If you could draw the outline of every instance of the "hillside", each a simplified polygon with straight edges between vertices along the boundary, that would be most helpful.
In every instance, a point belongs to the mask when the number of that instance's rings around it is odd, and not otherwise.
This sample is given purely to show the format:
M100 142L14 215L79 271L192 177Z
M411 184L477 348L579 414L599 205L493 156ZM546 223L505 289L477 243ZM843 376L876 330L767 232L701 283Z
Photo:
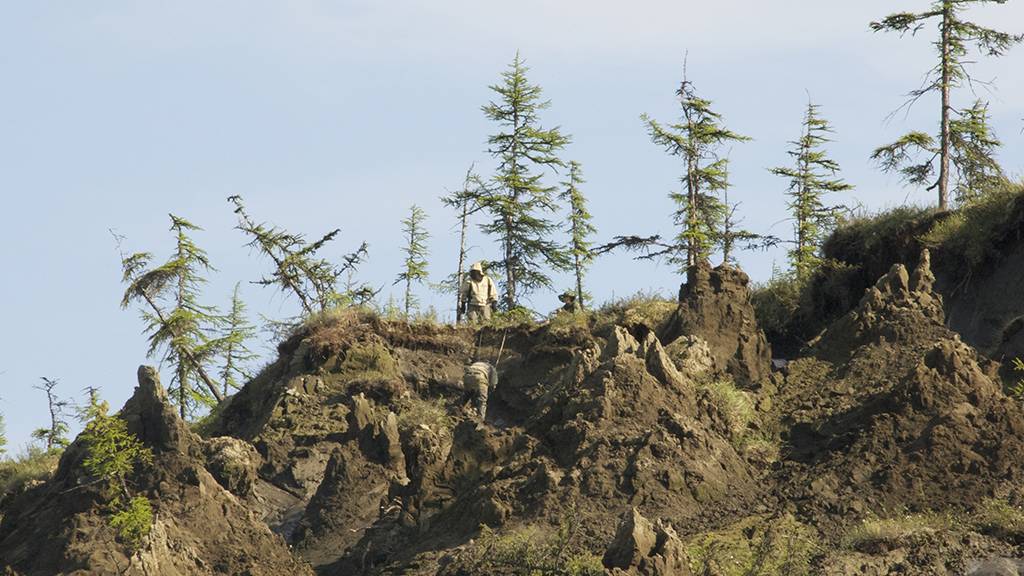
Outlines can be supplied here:
M1005 393L998 358L1015 350L1005 332L1020 307L1020 242L1001 235L1001 258L985 260L988 271L956 290L948 249L909 242L883 265L863 256L858 273L878 272L787 364L772 367L770 345L759 328L745 273L730 267L691 269L677 302L634 301L579 315L562 314L545 323L472 328L392 321L352 309L314 317L278 346L279 357L193 431L176 416L152 370L140 367L136 392L119 414L155 456L130 479L154 504L154 527L138 551L131 552L106 525L103 500L83 471L81 440L68 447L51 479L0 500L0 564L7 574L416 574L449 576L483 574L1010 574L1023 543L1024 407ZM461 387L462 367L473 357L492 361L499 356L500 379L485 423L474 416L469 395ZM983 326L1004 326L998 346Z

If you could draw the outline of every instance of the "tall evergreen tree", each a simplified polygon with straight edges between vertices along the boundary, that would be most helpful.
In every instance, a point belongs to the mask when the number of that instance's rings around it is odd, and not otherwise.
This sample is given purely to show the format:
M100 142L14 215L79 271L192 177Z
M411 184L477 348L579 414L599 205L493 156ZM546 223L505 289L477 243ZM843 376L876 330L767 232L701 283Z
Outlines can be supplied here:
M806 280L820 262L819 254L821 245L829 231L835 224L838 208L834 206L826 206L823 200L826 194L851 190L853 186L836 177L840 168L837 162L828 157L822 146L831 141L828 136L833 130L827 121L819 115L819 106L809 102L804 116L802 134L798 140L790 142L792 149L787 152L794 162L793 167L777 167L770 170L773 174L787 178L790 182L788 193L790 199L787 205L793 216L795 237L789 258L799 280Z
M569 164L569 172L568 179L562 183L564 188L561 197L569 205L569 218L567 224L567 230L570 236L569 252L573 260L573 269L575 277L577 302L585 309L587 297L583 287L583 278L594 257L591 251L592 245L590 238L597 230L591 222L592 217L588 211L586 199L579 187L585 181L582 177L582 169L579 163L572 160Z
M175 233L175 251L171 258L162 265L150 269L151 253L122 254L123 279L127 286L121 304L124 309L137 301L145 305L142 311L150 341L149 356L156 356L159 352L162 361L174 366L173 384L169 389L170 396L177 402L181 416L185 418L200 405L211 405L224 399L217 382L209 375L207 368L215 359L223 343L212 335L222 320L214 307L198 303L200 286L206 282L201 273L213 270L206 253L194 243L188 233L202 229L188 221L172 214L170 230ZM206 390L194 386L201 382Z
M446 291L452 291L456 296L456 324L461 323L463 311L462 292L459 288L463 285L466 263L468 225L470 216L482 208L480 202L486 188L482 179L475 174L471 165L465 176L462 188L441 198L443 204L456 210L459 222L459 247L457 271L440 284L440 288Z
M951 161L956 153L953 148L958 138L954 133L957 128L953 123L954 108L951 101L951 90L973 81L967 70L969 48L973 46L978 52L991 56L1001 56L1014 45L1024 40L1024 35L1014 35L981 26L964 18L963 12L973 4L1005 4L1007 0L934 0L928 10L919 13L903 12L892 14L882 20L869 24L872 30L916 34L931 20L937 24L938 37L933 43L938 54L938 62L927 74L923 85L910 93L907 106L929 93L937 92L940 96L940 124L938 141L924 132L911 132L891 144L878 148L872 156L887 171L898 170L908 182L921 185L928 184L927 189L937 188L940 210L948 207ZM922 152L925 158L922 162L913 164L912 152ZM929 184L934 176L934 162L938 160L938 179Z
M220 371L221 382L223 387L223 394L227 396L230 390L238 390L241 386L241 382L251 379L252 375L245 366L256 357L248 347L247 342L255 336L256 331L254 326L250 324L246 316L246 307L239 295L239 284L236 284L233 292L230 311L224 318L220 339L221 354L223 361Z
M395 283L405 282L404 313L407 321L411 319L412 311L418 307L418 301L412 291L413 284L424 282L428 276L426 256L428 252L426 243L429 237L428 231L424 228L425 212L418 206L414 204L411 208L409 217L402 220L403 230L407 244L403 249L405 256L403 271L397 276Z
M732 142L742 142L750 139L723 127L722 116L711 108L711 101L699 97L684 71L684 78L676 92L681 108L681 120L677 123L662 125L645 114L640 117L647 125L650 136L654 143L665 148L668 153L681 159L685 170L682 178L683 190L669 195L676 204L675 221L681 228L676 240L676 248L670 252L670 261L679 265L684 272L700 261L707 260L714 246L721 242L722 225L728 209L718 195L728 188L728 159L720 156L721 147Z
M519 306L520 300L539 288L552 286L546 269L565 270L570 266L565 248L551 238L558 225L546 217L557 210L554 193L556 189L543 183L543 168L556 169L565 165L556 155L570 141L558 128L546 129L539 127L539 112L550 107L550 101L541 100L542 88L527 81L527 68L517 53L508 70L502 73L502 82L490 87L498 98L482 108L487 118L497 123L499 131L488 138L489 151L499 162L493 181L493 187L480 197L480 203L493 219L481 227L484 233L499 237L502 248L502 258L491 263L492 267L504 272L505 308L512 309Z
M32 432L33 437L44 442L47 450L66 447L69 443L67 436L69 429L65 412L68 402L59 398L55 391L59 381L45 377L41 377L42 383L32 387L43 392L47 395L47 405L50 418L50 424L48 428L40 428Z
M265 286L277 286L282 292L296 296L305 317L335 307L359 302L372 297L375 291L364 285L356 285L351 274L366 256L368 249L364 242L356 251L344 256L342 265L338 266L318 256L318 252L341 232L336 228L312 243L307 242L303 235L291 233L277 227L255 222L247 213L240 196L229 196L228 201L234 204L239 223L236 228L252 238L248 246L256 249L274 263L274 271L255 283ZM349 275L345 289L339 293L338 283L345 274Z

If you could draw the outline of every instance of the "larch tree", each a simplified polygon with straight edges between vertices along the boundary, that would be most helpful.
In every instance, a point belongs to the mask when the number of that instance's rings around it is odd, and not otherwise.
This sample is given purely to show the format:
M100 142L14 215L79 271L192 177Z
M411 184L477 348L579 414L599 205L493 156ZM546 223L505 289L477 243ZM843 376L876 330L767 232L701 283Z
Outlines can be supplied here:
M292 295L299 301L304 317L336 307L361 302L373 296L374 291L367 286L355 284L352 274L367 255L368 248L365 242L355 251L343 256L343 263L338 266L319 256L319 252L340 233L340 229L334 229L313 242L307 242L303 235L288 232L277 227L254 221L247 212L240 196L235 195L227 198L234 206L239 222L236 228L252 239L246 244L271 260L275 270L254 283L265 286L275 286L283 293ZM348 275L345 288L339 292L338 284L344 275Z
M208 369L220 352L222 343L214 333L223 320L214 307L198 303L200 286L206 282L202 274L213 270L206 253L194 243L188 233L202 230L185 219L171 214L171 230L175 235L175 251L168 261L156 267L149 267L153 256L149 253L122 254L123 281L127 286L121 304L124 309L136 302L143 304L142 314L149 337L149 356L161 356L161 361L172 365L174 370L173 382L168 394L177 402L182 419L188 417L200 405L211 405L224 399L220 386L210 375Z
M711 101L699 97L684 71L684 78L676 92L681 108L680 122L664 125L644 114L640 117L646 123L652 141L683 162L684 171L681 180L683 187L682 192L672 192L669 196L678 205L674 215L675 223L681 227L674 245L667 252L671 262L678 264L683 272L701 261L706 261L714 247L720 243L724 219L728 213L728 208L719 196L728 188L728 158L720 156L720 149L729 143L746 141L750 139L722 126L722 116L711 108Z
M549 129L540 127L540 112L550 107L550 101L542 100L542 87L530 83L526 76L528 69L517 53L509 69L502 73L502 82L490 87L498 97L482 108L486 117L498 124L498 132L488 137L489 153L499 162L491 185L479 199L480 204L493 219L480 227L484 232L499 239L502 249L502 259L490 262L493 267L504 272L505 307L510 310L519 306L521 300L537 289L551 287L552 283L548 270L569 270L570 262L566 249L551 237L559 226L548 217L557 211L555 187L543 183L543 170L563 168L564 164L557 155L571 140L556 127Z
M220 344L222 361L220 372L223 393L226 397L232 390L240 389L242 382L251 379L252 375L246 365L256 358L256 354L252 353L247 344L256 334L256 329L248 320L246 314L246 306L239 294L240 284L236 284L232 296L230 312L223 318L223 324L220 334Z
M579 163L575 161L570 161L568 179L562 183L563 189L561 196L562 200L568 203L569 211L569 217L566 226L570 239L568 246L571 257L575 280L576 297L580 307L584 308L588 298L583 286L583 278L593 259L591 236L595 233L596 229L591 222L592 217L587 208L587 201L579 186L585 182L582 176L582 169Z
M788 179L790 183L788 191L789 199L787 205L792 215L795 237L789 255L790 262L798 280L805 281L820 263L820 248L826 236L836 223L839 207L825 205L825 195L850 190L854 187L836 176L840 169L839 164L828 156L822 146L831 141L828 135L834 132L828 122L819 115L819 106L808 101L803 121L800 139L789 142L793 146L787 153L793 160L793 166L771 168L769 172Z
M6 451L6 443L7 445L6 433L3 415L0 412L0 455L3 455Z
M978 99L972 107L962 110L957 118L951 121L951 148L953 152L951 161L958 175L953 191L955 199L961 204L967 203L980 197L987 191L995 189L1007 180L1005 173L996 159L996 155L1001 143L990 128L990 120L987 104Z
M465 174L462 188L441 198L442 204L455 210L458 216L459 238L459 245L457 271L439 285L442 290L452 290L456 296L456 324L461 323L463 311L461 287L465 276L467 248L467 242L470 216L481 210L480 200L486 188L485 183L474 171L472 164Z
M413 292L413 284L422 284L428 277L427 262L426 258L428 254L427 243L429 234L424 225L426 214L423 209L414 204L411 208L409 216L402 220L402 229L406 243L403 249L405 256L402 272L396 277L395 284L404 283L404 314L407 322L411 319L412 313L418 306L418 300Z
M910 92L906 105L910 105L929 93L938 93L940 102L940 124L937 142L932 135L920 131L910 132L893 143L876 149L872 156L885 171L898 171L907 182L938 190L938 204L940 209L947 209L949 200L951 163L957 153L954 148L961 139L955 133L954 116L957 112L952 103L952 90L974 81L967 70L969 49L973 47L982 54L990 56L1001 56L1014 45L1024 40L1024 35L1015 35L991 29L965 19L963 12L972 5L993 4L1005 4L1007 0L934 0L927 11L893 13L882 20L870 23L872 31L888 31L915 35L930 22L936 23L937 37L933 42L939 62L929 70L921 87ZM936 179L934 163L938 162L938 175Z
M32 433L32 437L43 442L47 450L51 450L66 447L69 443L67 436L69 429L65 411L69 405L68 401L60 399L55 390L60 381L41 376L42 383L32 386L36 389L42 391L46 394L48 411L50 419L50 427L37 429Z

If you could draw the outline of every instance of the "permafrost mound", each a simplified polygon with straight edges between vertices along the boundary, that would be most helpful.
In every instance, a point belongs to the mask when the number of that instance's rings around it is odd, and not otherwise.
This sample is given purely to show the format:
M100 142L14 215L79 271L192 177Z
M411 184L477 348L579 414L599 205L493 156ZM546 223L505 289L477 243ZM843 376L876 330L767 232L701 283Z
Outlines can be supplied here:
M147 496L154 505L154 524L145 548L132 555L117 541L105 515L105 505L96 483L90 481L81 468L85 453L80 441L73 443L64 454L52 480L25 493L6 510L0 528L0 553L6 573L26 576L63 574L84 575L115 574L184 576L222 574L241 574L273 576L284 574L313 574L304 562L292 556L282 539L274 534L207 471L204 456L204 441L188 430L169 404L153 368L139 367L139 385L120 413L131 432L153 451L154 460L129 479L135 490Z
M113 538L96 496L80 474L81 445L71 445L54 479L13 499L0 524L0 557L10 574L413 574L455 576L543 573L658 575L715 574L962 574L984 559L1018 557L1024 536L1023 492L1024 410L1003 393L996 366L944 327L942 303L935 291L927 252L912 272L897 264L865 293L859 305L820 335L783 375L770 373L769 352L750 305L745 274L727 267L694 269L676 310L652 321L641 315L559 317L550 323L477 333L468 329L392 322L352 311L319 317L279 346L280 357L224 406L201 440L175 416L149 371L140 372L140 387L120 414L156 456L131 482L154 501L156 522L140 553L129 555ZM501 348L500 376L485 423L479 421L461 384L462 366L472 358L494 360Z

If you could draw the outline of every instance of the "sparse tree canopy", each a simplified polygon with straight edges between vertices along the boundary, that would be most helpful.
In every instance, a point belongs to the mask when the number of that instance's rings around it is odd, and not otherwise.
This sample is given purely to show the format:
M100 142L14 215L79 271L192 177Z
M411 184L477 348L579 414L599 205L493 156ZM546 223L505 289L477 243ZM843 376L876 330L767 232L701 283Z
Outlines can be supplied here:
M821 147L829 141L828 134L832 133L832 129L826 120L818 115L819 106L809 102L804 117L801 138L791 142L793 148L787 152L794 162L794 166L772 168L770 173L790 179L789 192L790 199L787 205L793 217L795 237L789 256L791 264L799 280L804 281L820 263L819 252L826 235L835 224L840 207L825 205L824 198L827 194L849 190L854 188L836 176L839 170L839 164L831 159Z
M462 323L463 305L462 301L463 293L460 289L464 280L467 246L467 238L469 217L481 209L480 201L486 189L486 185L480 177L474 173L471 165L465 176L463 185L461 189L441 198L444 205L455 209L458 215L460 235L457 271L444 280L439 287L443 290L453 292L456 296L456 323Z
M973 4L1004 4L1007 0L934 0L928 10L919 13L903 12L890 15L884 19L870 24L871 30L916 35L930 21L937 23L938 37L933 43L938 54L938 62L928 73L922 86L910 92L909 106L928 93L939 92L941 101L939 138L937 142L928 134L917 131L909 133L891 144L876 149L872 156L885 171L899 171L907 182L938 189L939 209L946 209L948 205L951 163L957 154L955 147L965 141L965 137L956 135L955 131L964 127L954 124L953 116L956 112L951 102L951 90L973 81L967 69L969 62L966 58L971 47L988 56L1001 56L1014 45L1024 40L1024 35L1014 35L981 26L964 18L963 12ZM938 178L933 182L936 160L938 164Z
M992 131L989 124L988 104L978 100L973 106L961 111L959 117L951 121L951 136L952 162L957 174L954 190L954 196L961 205L976 199L986 192L994 189L1007 180L1006 176L1002 168L996 160L997 151L1001 144Z
M5 433L6 433L5 428L4 419L2 414L0 414L0 456L6 452L6 447L7 441Z
M427 279L428 275L426 257L428 253L426 242L429 237L429 233L424 227L425 213L419 206L413 205L407 218L402 220L403 230L407 244L403 249L406 255L403 270L397 277L395 283L405 282L404 311L406 320L410 320L412 311L418 306L418 301L412 291L413 284L422 283Z
M340 233L340 229L334 229L312 243L307 242L301 234L293 234L277 227L255 222L246 211L240 196L231 196L227 200L234 204L240 222L236 227L252 239L248 244L275 263L271 274L255 282L260 285L275 286L280 290L297 298L305 316L340 306L367 301L376 293L367 286L356 286L350 276L364 260L369 249L364 242L356 251L344 256L342 265L338 266L318 256L318 252ZM349 275L345 289L339 293L338 283L344 275Z
M561 198L569 204L569 217L566 227L570 235L569 252L573 260L573 268L575 277L577 302L584 308L588 297L583 288L583 278L593 259L591 236L595 233L596 229L591 222L592 217L588 211L586 199L579 187L585 181L582 177L582 168L578 162L573 161L569 163L569 175L568 180L562 182L563 188Z
M679 157L683 164L684 172L682 177L683 191L670 193L670 197L676 204L675 221L681 228L675 244L660 253L666 255L684 271L698 262L707 259L715 246L721 243L723 223L729 209L718 196L728 188L728 159L720 155L721 148L726 144L746 141L750 139L723 127L721 115L712 110L710 101L699 97L684 71L684 78L676 92L681 108L681 120L677 123L663 125L644 114L642 118L647 125L652 141L663 148L671 155Z
M246 343L255 336L256 331L254 326L250 324L246 316L246 307L239 295L239 285L236 284L232 296L231 309L229 313L224 319L220 340L223 362L220 373L224 396L228 395L230 390L241 388L241 382L251 379L252 376L245 365L257 357L248 347Z
M539 127L539 113L550 106L550 101L541 100L542 90L539 86L530 84L526 76L528 69L517 54L508 70L502 73L502 83L491 86L498 98L482 108L486 116L498 125L499 131L488 138L489 151L499 162L491 187L483 191L477 201L493 219L482 226L483 232L501 239L502 259L490 262L493 267L504 272L505 305L509 310L518 307L520 300L539 288L551 287L550 270L567 270L570 262L564 247L551 238L558 226L547 217L557 210L554 187L545 185L542 180L544 168L556 169L565 165L556 155L570 141L558 128L546 129Z
M200 230L198 226L171 214L171 231L175 233L175 252L169 260L160 266L150 268L151 253L122 254L123 280L127 285L121 304L124 309L136 301L143 303L142 316L145 321L150 343L149 353L151 357L160 354L161 360L174 366L174 382L169 392L178 404L182 418L186 417L199 405L207 405L224 400L218 385L209 374L207 368L219 354L223 342L213 334L223 321L214 307L198 303L200 286L206 282L201 273L212 270L207 254L193 242L188 233ZM195 386L199 381L205 386L203 390Z
M32 387L43 392L47 395L47 403L51 426L33 431L32 436L44 443L47 450L66 447L69 443L67 436L69 428L66 418L65 411L68 406L68 401L60 399L54 390L60 381L41 376L42 383Z

